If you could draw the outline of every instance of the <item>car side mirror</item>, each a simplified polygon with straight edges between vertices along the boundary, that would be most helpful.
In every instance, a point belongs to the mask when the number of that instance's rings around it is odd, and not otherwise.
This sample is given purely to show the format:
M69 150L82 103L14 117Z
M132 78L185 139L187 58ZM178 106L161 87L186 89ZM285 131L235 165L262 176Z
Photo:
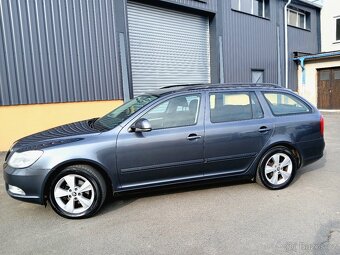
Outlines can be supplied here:
M144 118L140 118L142 119L137 120L131 129L135 132L148 132L152 130L150 122L146 119Z

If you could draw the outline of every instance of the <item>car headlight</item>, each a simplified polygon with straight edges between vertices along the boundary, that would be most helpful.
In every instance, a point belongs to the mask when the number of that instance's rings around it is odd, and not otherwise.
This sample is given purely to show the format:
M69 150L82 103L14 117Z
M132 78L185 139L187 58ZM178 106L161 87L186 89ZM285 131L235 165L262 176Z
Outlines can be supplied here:
M43 152L44 151L36 150L30 150L32 151L19 152L15 152L10 158L8 162L8 164L10 167L17 168L25 168L30 166L34 163L42 156Z

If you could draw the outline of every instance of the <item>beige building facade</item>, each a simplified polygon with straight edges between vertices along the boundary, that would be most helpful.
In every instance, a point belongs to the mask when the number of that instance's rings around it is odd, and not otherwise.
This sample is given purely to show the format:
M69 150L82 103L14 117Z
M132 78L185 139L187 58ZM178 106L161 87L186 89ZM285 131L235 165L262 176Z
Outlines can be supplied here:
M338 73L340 70L340 54L332 57L323 57L311 59L304 59L304 72L301 63L298 70L298 78L299 82L298 91L300 95L301 95L314 105L321 109L339 109L337 101L340 101L338 91L333 88L340 80ZM327 83L323 86L319 83ZM331 102L331 100L336 102ZM303 83L304 78L305 82Z

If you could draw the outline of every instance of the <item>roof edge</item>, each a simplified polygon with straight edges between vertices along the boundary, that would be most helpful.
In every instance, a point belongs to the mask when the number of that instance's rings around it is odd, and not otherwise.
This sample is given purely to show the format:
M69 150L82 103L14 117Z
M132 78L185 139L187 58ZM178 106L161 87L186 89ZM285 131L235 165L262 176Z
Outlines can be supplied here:
M294 2L300 2L307 5L319 8L320 10L323 6L324 5L317 3L306 0L294 0Z
M330 52L325 52L316 54L306 55L301 56L293 58L293 60L301 60L305 61L317 59L327 58L340 56L340 51L332 51Z

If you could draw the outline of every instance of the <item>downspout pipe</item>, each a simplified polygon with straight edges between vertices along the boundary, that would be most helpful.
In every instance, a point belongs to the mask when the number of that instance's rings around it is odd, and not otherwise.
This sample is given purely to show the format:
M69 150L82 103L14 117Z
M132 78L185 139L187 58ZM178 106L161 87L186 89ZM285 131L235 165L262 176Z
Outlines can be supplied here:
M288 59L289 61L288 50L288 11L288 7L290 4L292 0L288 0L284 7L284 17L285 35L285 87L288 88L288 68L289 64Z
M300 58L300 64L302 71L302 79L301 84L302 96L305 96L305 91L306 77L305 62L305 58L301 57L303 58Z
M303 87L306 83L306 79L305 68L305 58L301 57L303 58L300 58L300 64L302 71L302 85Z

